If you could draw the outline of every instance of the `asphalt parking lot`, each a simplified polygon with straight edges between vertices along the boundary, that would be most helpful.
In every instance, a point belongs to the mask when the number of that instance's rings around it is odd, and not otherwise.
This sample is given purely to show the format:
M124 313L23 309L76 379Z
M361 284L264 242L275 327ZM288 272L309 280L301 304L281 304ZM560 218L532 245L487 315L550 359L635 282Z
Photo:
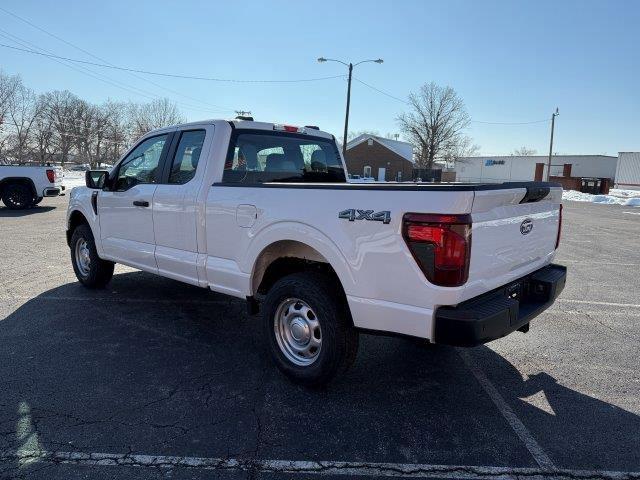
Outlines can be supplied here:
M309 390L291 385L271 366L255 318L247 316L242 302L190 286L119 266L107 291L87 291L75 281L64 236L65 197L45 200L39 208L19 213L0 207L0 477L45 479L232 478L333 478L396 476L446 478L640 478L640 214L640 209L619 206L565 203L563 238L557 261L570 267L567 286L557 304L533 322L529 334L516 333L482 347L465 350L437 346L425 347L407 339L362 336L357 360L351 371L325 391Z

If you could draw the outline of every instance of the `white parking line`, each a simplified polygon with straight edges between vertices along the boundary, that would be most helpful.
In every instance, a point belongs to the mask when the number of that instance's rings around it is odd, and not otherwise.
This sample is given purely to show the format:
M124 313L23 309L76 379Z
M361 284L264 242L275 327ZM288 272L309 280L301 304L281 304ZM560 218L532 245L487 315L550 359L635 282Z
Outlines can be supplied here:
M628 267L636 266L640 266L640 264L636 263L628 263L606 262L600 262L582 259L577 261L571 260L565 262L571 266L574 265L596 265L617 266L630 266Z
M552 461L520 419L517 416L482 370L473 360L470 354L467 350L460 348L456 348L456 350L468 368L494 403L503 416L531 454L536 462L542 469L546 471L554 469L555 467Z
M35 300L58 301L79 301L102 302L133 303L171 304L194 304L198 305L227 304L234 300L230 296L228 300L204 300L182 299L167 299L145 298L125 298L117 296L108 297L62 296L49 296L45 295L33 296L12 296L0 297L0 301L5 300Z
M617 307L636 308L640 308L640 304L621 303L593 301L572 299L568 299L559 298L555 302L569 303L590 305L613 306Z
M158 469L188 468L202 470L231 471L312 475L394 477L417 478L437 478L485 480L501 480L523 478L546 478L563 480L592 479L619 480L626 479L640 479L640 472L600 471L565 469L551 469L484 466L413 464L329 461L302 461L247 459L125 454L70 452L21 451L19 457L17 451L0 452L0 463L5 462L18 461L27 457L33 462L57 464L69 464L87 467L146 467Z
M603 311L591 310L564 310L557 308L551 308L547 310L546 309L545 314L564 315L603 315ZM631 312L627 311L607 311L606 314L607 317L612 317L621 316L627 318L636 317L640 316L640 311L635 311Z

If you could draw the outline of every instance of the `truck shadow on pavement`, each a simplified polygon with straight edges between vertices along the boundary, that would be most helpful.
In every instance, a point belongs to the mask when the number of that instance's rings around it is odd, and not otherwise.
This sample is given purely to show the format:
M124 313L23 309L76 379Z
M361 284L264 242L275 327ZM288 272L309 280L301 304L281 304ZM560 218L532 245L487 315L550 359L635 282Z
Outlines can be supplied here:
M22 210L13 210L6 207L0 206L0 218L14 218L27 216L37 214L45 213L55 209L57 208L53 206L38 206Z
M141 272L117 274L106 291L89 291L74 282L46 291L18 307L0 322L0 451L69 451L301 460L341 460L345 461L536 467L534 460L453 348L435 346L425 347L407 339L361 336L361 347L354 367L325 390L308 390L291 384L276 371L263 347L260 318L246 316L244 302ZM563 468L639 471L640 417L614 405L569 388L544 371L524 378L515 366L486 346L471 350L472 357L556 465ZM18 460L0 462L0 474L26 472L39 466Z

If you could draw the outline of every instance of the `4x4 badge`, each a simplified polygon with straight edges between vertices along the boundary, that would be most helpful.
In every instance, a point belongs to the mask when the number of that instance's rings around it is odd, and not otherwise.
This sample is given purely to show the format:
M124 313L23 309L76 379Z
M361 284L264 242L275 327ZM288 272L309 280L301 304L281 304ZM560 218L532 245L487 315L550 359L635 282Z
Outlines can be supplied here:
M373 210L351 209L340 211L337 217L341 219L346 219L350 221L362 220L377 221L381 221L385 224L390 223L391 219L391 215L390 211L382 211L376 212Z

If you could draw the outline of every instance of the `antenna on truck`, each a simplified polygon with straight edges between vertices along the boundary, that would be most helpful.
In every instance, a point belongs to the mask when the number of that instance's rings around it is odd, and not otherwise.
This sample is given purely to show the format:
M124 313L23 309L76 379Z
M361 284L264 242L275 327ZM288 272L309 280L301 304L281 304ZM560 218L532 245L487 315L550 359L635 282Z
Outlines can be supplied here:
M250 111L237 110L235 111L236 115L235 119L237 120L252 121L254 120L252 116L251 117L252 112Z

